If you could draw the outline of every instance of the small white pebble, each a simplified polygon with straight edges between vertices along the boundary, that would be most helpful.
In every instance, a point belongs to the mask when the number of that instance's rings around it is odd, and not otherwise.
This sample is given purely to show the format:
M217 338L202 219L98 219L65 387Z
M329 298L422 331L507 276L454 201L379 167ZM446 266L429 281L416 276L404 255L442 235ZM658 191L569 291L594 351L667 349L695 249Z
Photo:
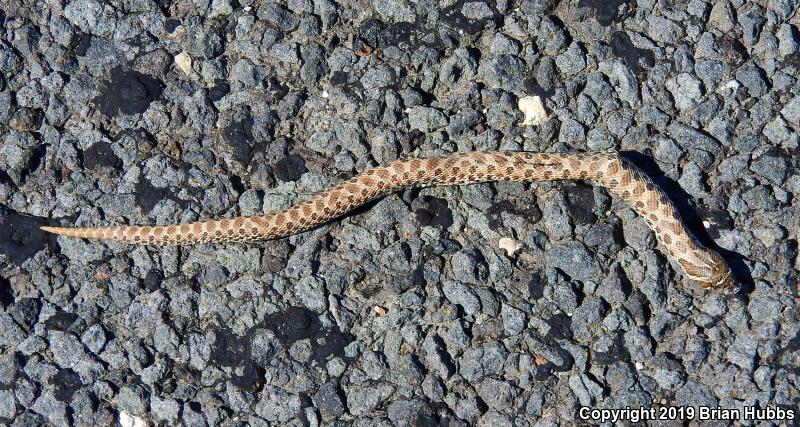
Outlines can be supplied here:
M378 316L381 317L386 315L388 311L386 308L378 305L374 305L373 309Z
M144 419L135 416L128 413L124 411L119 411L119 422L122 427L146 427L147 425Z
M323 90L322 93L322 98L327 98L329 97L329 93L325 90Z
M717 88L717 92L721 92L728 89L734 91L740 86L739 82L733 79L722 84Z
M524 113L525 117L522 123L523 126L534 126L541 125L548 117L541 97L537 96L525 96L527 97L520 98L518 102L518 108Z
M190 75L192 71L192 58L187 52L183 52L177 55L176 55L174 59L177 66L182 70L185 75Z
M640 362L636 362L635 364L635 368L638 370L640 370L644 368L644 365Z
M507 256L514 256L516 252L520 250L522 245L517 241L511 238L505 237L500 239L499 238L498 246L506 252Z

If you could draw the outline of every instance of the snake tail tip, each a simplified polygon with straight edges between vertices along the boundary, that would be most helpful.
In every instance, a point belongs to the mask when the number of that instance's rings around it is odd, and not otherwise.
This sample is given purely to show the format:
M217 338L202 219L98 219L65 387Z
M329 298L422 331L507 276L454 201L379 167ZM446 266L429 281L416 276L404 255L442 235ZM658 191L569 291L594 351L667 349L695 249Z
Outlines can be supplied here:
M45 226L41 226L39 227L42 231L53 234L63 235L65 230L63 227Z

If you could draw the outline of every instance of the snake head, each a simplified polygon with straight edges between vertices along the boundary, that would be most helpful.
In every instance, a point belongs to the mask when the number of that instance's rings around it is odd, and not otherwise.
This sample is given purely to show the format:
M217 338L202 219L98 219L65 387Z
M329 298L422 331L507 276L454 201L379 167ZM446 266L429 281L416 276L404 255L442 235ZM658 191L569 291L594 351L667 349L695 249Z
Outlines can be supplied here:
M683 268L687 275L701 286L708 289L721 290L734 287L734 282L731 270L721 255L714 251L702 247L696 249L695 257L690 259L686 258L679 259L678 262Z
M722 290L734 287L734 279L730 268L722 256L716 252L708 249L708 255L711 259L707 266L710 273L707 277L697 279L700 285L706 288L717 290Z

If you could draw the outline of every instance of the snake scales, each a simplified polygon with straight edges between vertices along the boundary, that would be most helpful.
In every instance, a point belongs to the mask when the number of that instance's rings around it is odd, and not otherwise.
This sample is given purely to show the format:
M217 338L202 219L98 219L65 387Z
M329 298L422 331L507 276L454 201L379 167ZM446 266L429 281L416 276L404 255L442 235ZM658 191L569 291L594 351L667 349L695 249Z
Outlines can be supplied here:
M150 226L75 227L41 227L45 231L71 237L120 241L138 244L169 245L208 242L244 242L279 238L307 230L340 216L369 201L411 186L472 183L494 181L538 181L568 179L593 180L626 201L645 219L660 241L689 277L703 287L719 289L733 286L730 268L718 253L703 246L686 228L673 204L662 190L638 168L614 153L555 154L522 152L471 152L431 158L399 160L370 169L305 202L280 212L257 216L207 221L176 225Z

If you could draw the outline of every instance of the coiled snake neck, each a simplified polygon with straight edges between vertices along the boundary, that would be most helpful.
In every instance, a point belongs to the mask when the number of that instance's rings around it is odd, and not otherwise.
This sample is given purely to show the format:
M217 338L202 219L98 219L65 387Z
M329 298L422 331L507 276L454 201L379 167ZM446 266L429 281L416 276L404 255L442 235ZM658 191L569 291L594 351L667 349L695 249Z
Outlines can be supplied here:
M45 231L66 236L152 245L179 245L206 242L247 242L280 238L310 229L336 218L370 201L412 186L451 184L455 185L495 181L589 180L604 187L631 205L646 221L666 249L682 268L688 277L704 287L719 289L733 286L730 268L718 253L703 246L685 226L675 206L663 191L640 169L614 153L469 152L437 157L399 160L367 170L313 198L283 211L257 216L160 226L58 227L40 227Z

